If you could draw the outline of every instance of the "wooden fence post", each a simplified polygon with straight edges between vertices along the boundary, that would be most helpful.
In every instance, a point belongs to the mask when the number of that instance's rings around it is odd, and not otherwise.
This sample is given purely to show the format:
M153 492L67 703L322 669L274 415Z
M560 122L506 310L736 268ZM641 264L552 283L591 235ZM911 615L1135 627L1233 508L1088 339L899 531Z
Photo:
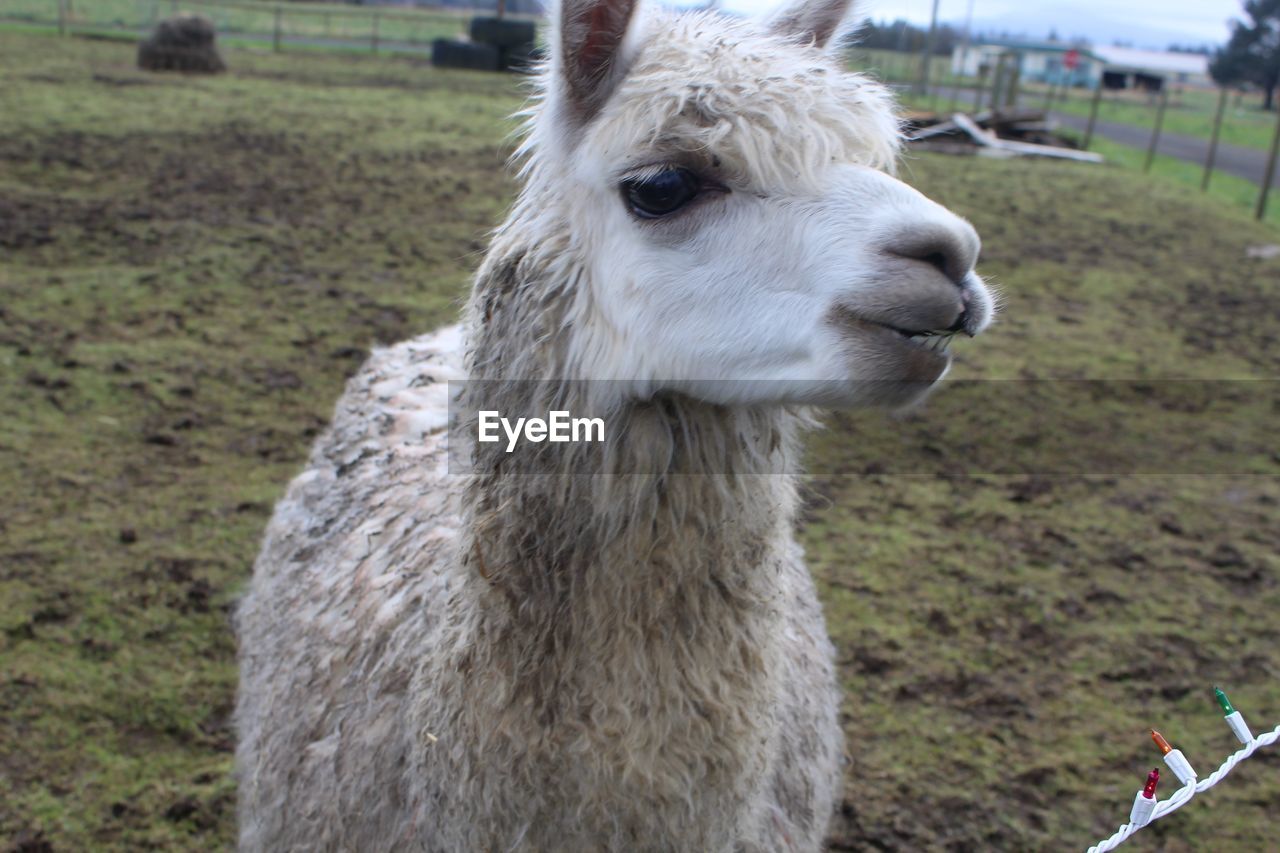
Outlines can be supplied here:
M1216 151L1219 141L1221 125L1223 120L1228 94L1226 86L1220 89L1220 95L1202 178L1201 187L1202 193L1208 189L1216 157Z
M1162 128L1163 121L1168 100L1168 84L1165 80L1161 86L1161 96L1152 135L1150 141L1144 166L1144 174L1149 172L1154 160Z
M378 51L380 22L380 12L375 12L373 16L371 40L371 52L376 55Z
M1020 89L1020 63L1015 59L1011 59L1010 66L1011 66L1006 85L1007 89L1005 97L1005 105L1008 110L1016 110Z
M1276 105L1277 122L1271 145L1263 182L1259 194L1255 214L1256 219L1262 220L1265 216L1269 190L1275 175L1277 155L1280 150L1280 105Z
M273 52L281 52L282 30L282 13L281 9L278 5L274 10L273 23Z
M65 4L66 0L58 0L57 6L58 26L58 32L60 36L66 36L66 9Z
M1096 123L1097 116L1104 86L1101 77L1096 86L1092 100L1088 122L1082 147L1087 151L1090 147Z
M928 95L929 91L932 56L936 42L938 12L940 0L933 0L931 21L922 52L919 87L921 96Z
M1004 82L1006 74L1006 61L1002 54L996 64L993 74L991 88L991 109L994 111L999 111L1002 101L1001 101L1004 90Z

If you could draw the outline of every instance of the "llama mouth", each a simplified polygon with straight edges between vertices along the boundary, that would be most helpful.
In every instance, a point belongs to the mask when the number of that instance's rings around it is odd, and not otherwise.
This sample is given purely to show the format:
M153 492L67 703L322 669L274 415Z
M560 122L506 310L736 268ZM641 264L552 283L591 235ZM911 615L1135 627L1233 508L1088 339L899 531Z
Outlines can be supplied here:
M912 345L943 355L949 354L949 345L957 332L953 330L933 330L911 331L879 323Z
M841 331L853 357L860 360L874 362L876 378L898 381L905 380L930 383L940 378L950 364L952 356L949 346L958 329L934 328L908 328L873 319L845 306L839 306L832 311L831 320Z

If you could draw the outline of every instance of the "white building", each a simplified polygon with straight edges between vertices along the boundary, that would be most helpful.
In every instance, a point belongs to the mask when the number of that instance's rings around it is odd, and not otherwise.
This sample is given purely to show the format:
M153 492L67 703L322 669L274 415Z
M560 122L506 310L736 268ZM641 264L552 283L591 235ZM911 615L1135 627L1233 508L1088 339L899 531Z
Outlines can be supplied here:
M992 40L954 48L950 70L954 75L971 77L979 75L984 67L989 72L994 69L1001 55L1012 54L1016 59L1020 80L1092 88L1101 84L1111 89L1140 88L1158 90L1166 81L1180 85L1211 85L1208 69L1208 56L1113 47L1094 47L1054 42L1007 40Z
M953 52L951 67L956 76L978 76L984 67L990 72L1003 54L1014 54L1018 59L1019 76L1022 81L1065 83L1074 86L1094 86L1101 79L1103 63L1088 47L1064 43L1010 40L995 40L956 47Z
M1121 47L1098 47L1091 50L1105 62L1104 83L1109 88L1135 88L1135 82L1147 78L1163 78L1174 84L1198 86L1211 86L1212 82L1209 73L1209 57L1204 55L1145 50Z

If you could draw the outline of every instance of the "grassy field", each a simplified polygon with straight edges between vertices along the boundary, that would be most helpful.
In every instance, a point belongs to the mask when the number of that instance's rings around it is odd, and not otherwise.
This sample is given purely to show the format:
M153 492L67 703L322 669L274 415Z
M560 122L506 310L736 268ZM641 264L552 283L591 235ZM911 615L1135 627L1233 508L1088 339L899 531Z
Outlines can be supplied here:
M1255 208L1259 191L1257 185L1245 179L1216 170L1211 178L1208 195L1236 206L1241 211L1252 212ZM1164 155L1157 155L1151 167L1151 174L1160 179L1173 181L1198 191L1202 181L1203 166ZM1095 136L1089 149L1102 154L1111 164L1138 171L1142 170L1147 154L1141 149L1123 145ZM1274 225L1280 225L1280 193L1273 189L1269 197L1265 221Z
M445 72L398 60L230 51L231 73L213 80L136 72L131 46L0 33L0 646L0 850L216 850L234 839L230 714L236 677L228 611L248 573L266 517L370 343L395 341L453 318L486 238L514 191L503 167L518 90L510 78ZM1081 849L1120 825L1146 772L1158 762L1145 729L1160 726L1206 774L1233 746L1208 690L1221 681L1257 730L1280 722L1280 534L1275 523L1280 492L1274 448L1242 447L1257 476L997 476L966 469L899 477L854 465L858 418L841 414L813 438L804 538L839 652L851 766L832 844L843 850ZM957 379L1276 378L1280 259L1246 259L1248 246L1280 242L1280 233L1225 202L1118 167L919 156L904 165L907 179L973 221L985 238L982 269L1005 290L1005 317L986 337L959 350ZM1280 803L1280 751L1261 752L1214 792L1140 836L1132 850L1263 850L1273 846ZM1028 416L1009 402L986 413L994 422Z

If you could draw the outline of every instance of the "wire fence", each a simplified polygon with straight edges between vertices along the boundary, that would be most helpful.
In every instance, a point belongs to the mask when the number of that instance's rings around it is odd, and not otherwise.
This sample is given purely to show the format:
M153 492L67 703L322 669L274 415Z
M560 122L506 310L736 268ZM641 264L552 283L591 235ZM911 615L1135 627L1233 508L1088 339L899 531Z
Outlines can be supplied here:
M56 30L63 34L141 35L150 31L160 19L182 12L199 13L212 21L221 41L232 44L269 45L275 50L302 48L429 54L432 41L441 38L457 38L466 32L469 19L477 14L493 14L494 2L478 3L471 7L405 7L365 6L313 3L267 3L248 0L5 0L0 5L0 21Z
M1139 150L1132 163L1148 173L1154 170L1194 181L1206 193L1224 175L1253 184L1250 201L1256 219L1265 219L1270 191L1280 182L1280 168L1277 163L1280 146L1280 110L1264 111L1260 94L1190 86L1167 81L1157 91L1075 87L1057 83L1020 80L1016 70L995 68L980 76L959 77L951 72L950 56L932 56L928 86L921 86L924 59L919 53L856 49L850 52L850 63L901 89L910 105L940 112L995 110L1038 110L1078 136L1083 149L1097 148L1103 140Z
M1019 79L1017 70L999 68L976 78L953 75L949 56L930 57L928 74L921 53L853 48L850 63L907 92L907 100L915 106L941 111L1038 108L1081 136L1082 148L1096 147L1100 139L1143 150L1141 169L1174 173L1188 181L1187 168L1200 167L1198 182L1202 191L1209 191L1217 175L1230 175L1255 186L1252 204L1257 219L1266 217L1269 191L1280 179L1276 156L1280 146L1280 110L1269 112L1258 109L1256 96L1246 102L1244 94L1166 84L1158 92L1077 88ZM270 3L251 0L5 0L0 5L0 22L52 29L64 34L143 35L162 18L181 12L198 12L212 21L223 43L285 49L320 49L415 54L428 58L435 39L462 37L472 16L492 12L497 0L477 0L472 7L365 6L304 2Z

